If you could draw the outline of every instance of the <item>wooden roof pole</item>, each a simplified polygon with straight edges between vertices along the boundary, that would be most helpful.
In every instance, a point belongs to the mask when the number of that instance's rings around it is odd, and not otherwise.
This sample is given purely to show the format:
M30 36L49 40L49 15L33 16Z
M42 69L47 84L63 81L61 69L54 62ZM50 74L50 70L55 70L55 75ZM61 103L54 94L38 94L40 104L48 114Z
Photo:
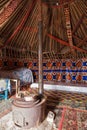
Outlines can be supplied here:
M67 32L68 40L70 45L71 50L73 53L74 55L75 53L75 52L73 48L71 46L73 46L72 33L71 27L70 14L69 7L67 3L65 6L64 4L64 12L66 25Z
M76 24L72 32L73 35L77 30L82 22L85 15L83 13L79 20Z
M12 40L14 36L18 33L20 29L22 29L25 23L27 18L28 18L31 13L32 8L33 9L36 2L36 0L33 0L33 1L30 8L29 7L29 11L27 11L25 15L18 26L17 27L11 35L7 40L3 46L0 48L2 48Z
M39 79L38 83L39 81L38 85L39 83L38 89L39 87L39 96L41 96L42 98L43 94L43 66L42 63L43 65L42 58L42 54L43 56L42 51L42 42L43 42L42 38L43 40L42 35L43 37L42 30L42 15L41 17L42 13L42 7L41 0L39 0L39 11L40 9L39 18L39 40L38 53L38 59L39 73Z
M50 34L47 34L47 36L53 39L57 42L66 46L72 47L74 49L79 51L87 53L87 50L85 50L73 45L74 46L72 46L67 42L60 39Z

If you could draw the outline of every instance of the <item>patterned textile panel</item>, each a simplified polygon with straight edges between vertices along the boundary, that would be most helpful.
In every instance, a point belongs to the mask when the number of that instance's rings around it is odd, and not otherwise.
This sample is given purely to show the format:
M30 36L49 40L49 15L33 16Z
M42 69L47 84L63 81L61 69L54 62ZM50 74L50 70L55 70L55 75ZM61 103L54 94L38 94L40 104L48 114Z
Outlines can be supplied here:
M46 61L47 60L43 61L43 77L44 81L59 81L71 83L87 83L87 59L77 60L73 60L71 59L67 60L63 59L65 60L61 59L63 60L58 61L60 60ZM33 65L32 63L32 67L31 67L34 74L35 72L35 76L34 76L36 81L38 81L38 70L37 65L35 68ZM33 63L36 64L38 63Z
M76 59L78 60L72 59L62 59L58 60L60 59L48 60L43 60L43 77L44 81L49 81L60 82L77 83L87 83L87 59L85 58L81 59ZM15 67L23 67L21 66L29 68L31 70L32 70L34 77L34 81L37 82L38 82L38 61L36 60L31 61L33 60L28 61L27 59L26 59L22 61L13 59L13 65L9 58L8 62L5 58L5 60L1 60L0 63L1 67L3 64L3 68L9 66L9 61L12 68L12 66Z

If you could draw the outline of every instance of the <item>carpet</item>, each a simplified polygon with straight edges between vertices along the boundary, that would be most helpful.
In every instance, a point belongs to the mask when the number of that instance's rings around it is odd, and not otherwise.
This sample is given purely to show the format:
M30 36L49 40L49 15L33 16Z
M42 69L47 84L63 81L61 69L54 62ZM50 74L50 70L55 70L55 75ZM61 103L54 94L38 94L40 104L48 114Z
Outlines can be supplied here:
M48 108L53 108L54 106L54 108L59 105L60 106L69 106L73 108L78 108L83 110L87 110L87 94L74 93L59 91L50 91L52 90L46 91L45 89L44 94L47 98L47 104ZM30 94L38 94L38 89L31 89L31 88L28 90Z
M75 108L83 110L87 110L87 104L81 101L76 101L64 99L65 100L61 100L58 105L59 106L63 106L61 107L65 106L73 108Z
M60 110L58 111L63 110L60 112L57 113L57 116L58 114L59 113L63 112L62 113L62 115L60 113L60 116L58 117L58 115L57 117L58 119L59 118L59 120L57 119L57 121L55 122L57 126L58 130L87 130L87 111L86 110L82 110L73 108L69 108L65 106L66 107L61 107L57 108Z

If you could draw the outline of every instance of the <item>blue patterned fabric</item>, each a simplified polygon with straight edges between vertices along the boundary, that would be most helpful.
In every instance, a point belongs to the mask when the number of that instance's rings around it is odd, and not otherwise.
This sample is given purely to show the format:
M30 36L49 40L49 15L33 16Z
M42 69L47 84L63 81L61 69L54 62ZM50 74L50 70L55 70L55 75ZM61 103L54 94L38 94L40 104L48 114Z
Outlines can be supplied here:
M0 99L4 99L7 100L8 98L8 90L10 93L11 89L10 79L0 79ZM4 93L1 93L2 92Z
M20 81L20 85L29 84L27 83L32 83L33 81L33 75L31 70L27 68L17 68L19 69L9 70L0 70L0 77L4 78L13 79L19 79Z
M31 70L26 68L22 68L14 70L13 74L14 76L14 78L19 79L20 79L20 85L31 83L33 82L33 75Z
M87 58L82 58L84 59L61 59L43 60L43 81L46 81L59 82L57 83L62 82L77 83L81 83L85 84L83 83L87 84ZM38 66L34 66L37 64L37 60L35 61L33 61L31 62L30 67L30 69L31 67L34 74L34 78L35 82L38 82ZM34 64L32 63L34 62Z
M10 84L10 79L0 79L0 91L4 91L8 89L10 92L10 87L11 89Z

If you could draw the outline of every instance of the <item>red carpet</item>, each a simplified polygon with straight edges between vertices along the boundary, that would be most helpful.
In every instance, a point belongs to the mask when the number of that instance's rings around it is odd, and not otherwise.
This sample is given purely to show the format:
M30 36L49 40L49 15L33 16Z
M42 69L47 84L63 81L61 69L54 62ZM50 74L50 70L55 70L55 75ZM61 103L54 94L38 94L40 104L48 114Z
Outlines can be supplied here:
M87 111L85 110L76 109L72 108L62 107L64 108L61 107L57 109L59 109L61 108L62 109L62 113L61 118L58 123L58 130L87 130Z

